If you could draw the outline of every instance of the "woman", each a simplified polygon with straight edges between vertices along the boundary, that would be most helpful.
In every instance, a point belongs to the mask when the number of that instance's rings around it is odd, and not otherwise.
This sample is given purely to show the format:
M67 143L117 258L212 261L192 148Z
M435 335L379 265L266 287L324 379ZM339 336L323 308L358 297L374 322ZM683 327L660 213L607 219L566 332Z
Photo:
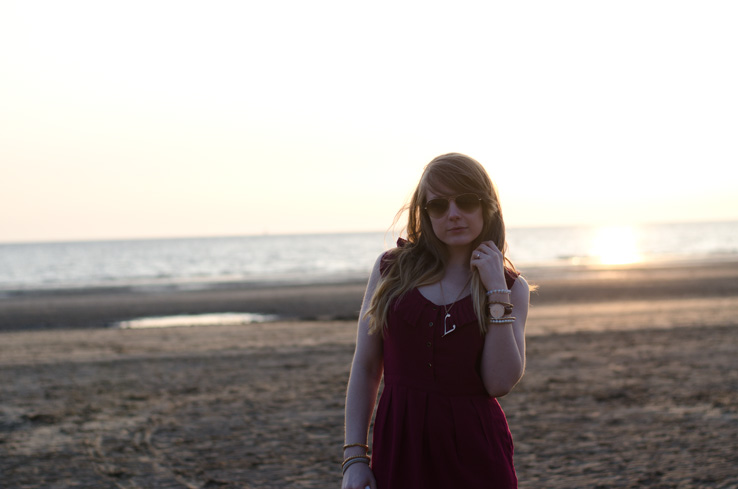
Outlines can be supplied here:
M510 392L523 375L525 364L524 331L529 301L529 286L506 257L505 229L496 190L484 168L469 156L453 153L437 157L427 165L410 202L407 238L377 260L369 280L358 327L357 342L347 393L343 477L343 489L517 488L517 480L512 461L513 445L505 417L496 399ZM372 455L368 456L368 431L378 389L384 374L384 386L375 417Z

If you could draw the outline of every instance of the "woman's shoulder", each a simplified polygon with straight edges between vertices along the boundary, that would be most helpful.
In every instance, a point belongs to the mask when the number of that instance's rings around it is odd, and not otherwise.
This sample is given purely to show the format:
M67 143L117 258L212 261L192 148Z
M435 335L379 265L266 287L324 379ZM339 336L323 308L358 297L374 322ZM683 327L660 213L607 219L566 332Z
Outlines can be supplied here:
M384 276L388 270L397 259L399 251L409 245L408 241L402 238L398 238L397 242L397 246L386 251L380 255L379 260L379 265L380 273Z
M513 268L505 267L505 277L508 289L521 296L529 296L529 294L538 290L538 285L534 283L529 283L525 276Z

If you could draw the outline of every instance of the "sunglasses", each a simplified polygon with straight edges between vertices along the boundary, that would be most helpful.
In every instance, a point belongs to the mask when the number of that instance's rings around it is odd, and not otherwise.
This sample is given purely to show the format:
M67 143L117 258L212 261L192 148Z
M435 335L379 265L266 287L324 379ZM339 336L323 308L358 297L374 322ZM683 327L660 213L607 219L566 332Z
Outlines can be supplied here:
M482 199L474 193L466 193L450 197L436 198L428 200L424 208L431 218L440 218L446 215L450 206L450 201L454 201L458 209L465 213L470 213L476 211L481 205Z

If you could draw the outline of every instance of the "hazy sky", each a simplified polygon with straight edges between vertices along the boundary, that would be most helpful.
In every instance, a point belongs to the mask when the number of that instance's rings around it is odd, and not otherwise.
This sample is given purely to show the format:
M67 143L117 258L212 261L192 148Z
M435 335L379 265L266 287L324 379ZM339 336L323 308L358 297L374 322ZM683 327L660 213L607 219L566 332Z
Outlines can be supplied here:
M470 2L232 1L3 1L0 5L0 241L16 241L340 231L385 230L414 187L426 162L448 151L464 152L480 160L498 185L508 225L617 224L657 221L738 219L738 3L731 1L584 1Z

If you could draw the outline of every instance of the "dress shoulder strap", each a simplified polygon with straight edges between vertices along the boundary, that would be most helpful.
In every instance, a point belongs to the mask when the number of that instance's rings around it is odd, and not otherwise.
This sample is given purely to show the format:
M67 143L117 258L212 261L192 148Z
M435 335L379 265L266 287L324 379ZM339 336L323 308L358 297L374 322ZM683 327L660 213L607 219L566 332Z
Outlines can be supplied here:
M511 269L506 267L505 270L505 276L506 284L508 289L512 289L512 287L515 281L520 274L520 273Z
M384 276L389 268L394 262L396 258L395 253L391 250L387 250L382 256L380 262L380 275ZM397 241L397 248L401 248L406 246L410 242L400 237Z

